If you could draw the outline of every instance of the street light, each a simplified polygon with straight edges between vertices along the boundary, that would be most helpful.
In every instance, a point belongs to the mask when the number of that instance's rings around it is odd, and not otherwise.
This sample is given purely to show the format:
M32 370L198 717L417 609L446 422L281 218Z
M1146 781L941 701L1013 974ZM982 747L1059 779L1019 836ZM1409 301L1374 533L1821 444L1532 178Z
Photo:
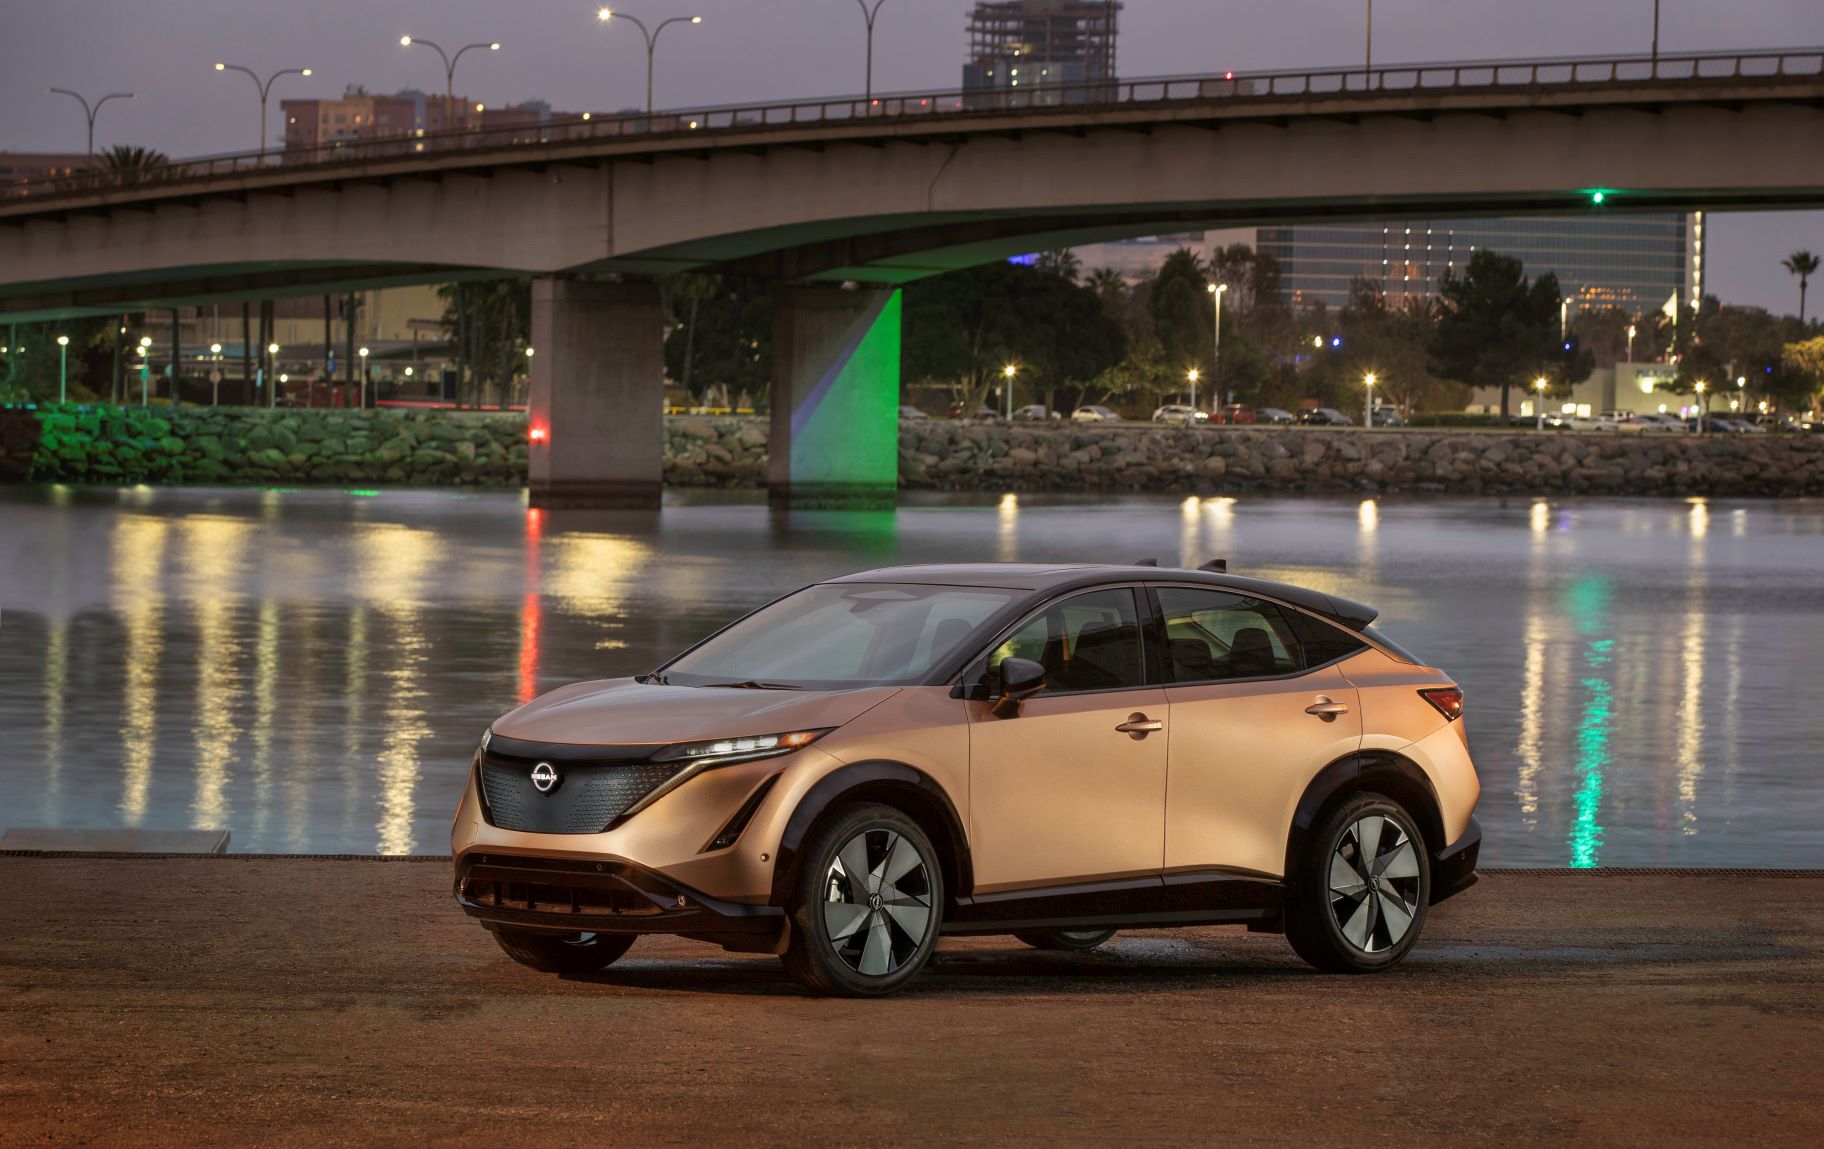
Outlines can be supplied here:
M1370 372L1365 375L1367 402L1365 410L1365 426L1371 430L1373 426L1373 414L1374 404L1373 391L1376 381L1376 375Z
M452 57L436 42L407 35L400 37L401 46L420 44L433 48L443 61L446 72L445 130L453 126L454 100L453 75L458 62L464 54L471 50L484 49L491 51L499 51L501 46L499 42L476 43L463 46Z
M1746 376L1738 376L1736 380L1736 385L1738 389L1739 405L1739 409L1745 412L1747 408L1745 396Z
M365 409L369 382L368 361L370 351L368 347L362 346L357 353L361 362L361 375L360 392L358 398L358 407Z
M871 111L872 105L872 59L875 28L878 12L886 0L874 0L871 7L867 0L857 0L866 21L866 75L864 93L865 106Z
M1004 367L1002 372L1004 379L1004 403L1007 421L1011 423L1012 411L1012 393L1014 381L1018 370L1017 365L1009 364Z
M67 404L67 348L70 341L68 335L59 335L56 340L60 349L60 404Z
M1195 412L1197 404L1197 387L1201 374L1200 370L1194 367L1187 372L1187 376L1190 386L1190 405Z
M1627 329L1627 353L1629 362L1632 362L1632 346L1638 330L1634 324L1630 324Z
M623 13L616 12L605 6L597 11L598 22L606 24L615 19L624 19L638 27L646 41L647 53L646 111L649 116L653 110L653 69L657 38L666 27L674 23L701 24L703 18L699 16L682 16L669 18L659 23L656 28L649 30L645 24L636 17Z
M1695 383L1695 390L1698 401L1699 410L1697 420L1697 433L1704 434L1707 409L1704 402L1704 397L1707 390L1707 382L1700 380Z
M78 100L82 105L87 123L87 154L91 159L94 154L94 126L101 107L111 99L136 99L134 93L128 92L111 93L101 97L92 107L84 96L73 90L53 87L48 90L55 94L63 94Z
M1657 61L1659 53L1659 41L1661 0L1654 0L1653 9L1653 29L1651 53L1654 64L1654 78L1657 78Z
M138 345L138 353L141 357L140 368L142 387L142 409L149 404L149 377L150 371L149 352L152 341L150 336L142 336Z
M1536 431L1542 432L1544 428L1543 420L1545 393L1548 383L1546 377L1540 377L1535 380L1534 385L1537 397L1535 401L1536 425Z
M260 158L263 163L266 153L266 138L268 114L268 97L272 84L280 77L292 74L308 77L312 75L312 69L307 67L279 70L263 81L258 74L249 68L239 65L218 62L214 66L217 72L237 71L245 74L252 78L258 88L260 97Z
M1365 84L1372 86L1367 74L1372 71L1372 40L1373 18L1373 0L1367 0L1366 27L1365 72Z
M1229 288L1229 284L1208 284L1206 290L1212 297L1214 308L1214 329L1211 383L1215 385L1219 377L1219 364L1222 310L1222 296ZM1194 398L1191 406L1196 407Z

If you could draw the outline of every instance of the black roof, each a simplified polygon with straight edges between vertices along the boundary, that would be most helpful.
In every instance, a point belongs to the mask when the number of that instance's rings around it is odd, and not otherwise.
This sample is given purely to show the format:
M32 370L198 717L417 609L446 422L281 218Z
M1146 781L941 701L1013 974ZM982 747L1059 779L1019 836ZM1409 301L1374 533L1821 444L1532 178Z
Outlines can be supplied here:
M1379 615L1377 609L1346 598L1287 583L1221 572L1134 565L1096 564L962 563L911 565L873 569L827 580L833 582L889 582L1020 589L1048 593L1111 582L1130 582L1205 585L1244 594L1278 600L1304 609L1357 631L1367 626Z

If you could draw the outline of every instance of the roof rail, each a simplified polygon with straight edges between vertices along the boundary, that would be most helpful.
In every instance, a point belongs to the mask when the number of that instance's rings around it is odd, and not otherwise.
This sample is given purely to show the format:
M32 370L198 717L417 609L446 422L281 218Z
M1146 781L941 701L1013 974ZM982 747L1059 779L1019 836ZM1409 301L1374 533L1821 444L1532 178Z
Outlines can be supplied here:
M1143 567L1158 567L1160 562L1155 558L1144 558L1135 561L1132 565Z

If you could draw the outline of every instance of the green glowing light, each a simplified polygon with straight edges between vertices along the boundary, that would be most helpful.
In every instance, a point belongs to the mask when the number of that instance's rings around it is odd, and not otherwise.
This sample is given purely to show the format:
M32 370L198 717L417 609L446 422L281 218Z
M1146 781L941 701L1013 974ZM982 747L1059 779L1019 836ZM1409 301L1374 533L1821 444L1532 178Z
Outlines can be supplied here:
M867 327L848 358L836 367L837 377L794 435L790 466L792 486L808 488L828 484L892 491L897 486L902 320L902 295L896 289L883 301L877 313L866 318Z
M382 493L378 490L368 489L349 489L344 492L347 495L357 497L377 497Z
M1609 616L1610 585L1602 579L1584 579L1572 585L1567 592L1567 605L1578 635L1588 640L1584 653L1585 676L1578 680L1586 695L1576 734L1578 787L1573 796L1574 814L1568 837L1571 868L1596 868L1604 832L1599 820L1606 770L1610 762L1610 742L1613 713L1613 689L1606 675L1613 660L1614 638L1599 637Z
M1606 195L1603 191L1597 191L1592 194L1592 200L1594 204L1601 205L1605 201Z

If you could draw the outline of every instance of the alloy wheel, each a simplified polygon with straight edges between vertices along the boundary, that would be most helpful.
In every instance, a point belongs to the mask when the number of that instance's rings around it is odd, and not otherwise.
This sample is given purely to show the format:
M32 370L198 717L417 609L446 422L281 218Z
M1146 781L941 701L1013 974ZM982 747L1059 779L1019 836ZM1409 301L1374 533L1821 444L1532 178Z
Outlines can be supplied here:
M1421 882L1419 861L1413 839L1399 823L1381 814L1371 814L1356 821L1342 834L1329 864L1329 906L1339 932L1350 945L1365 953L1379 953L1397 945L1410 930L1417 913Z
M835 855L826 874L821 910L832 947L847 966L865 976L885 976L899 969L920 949L933 925L932 885L926 861L912 841L889 829L866 829L854 835Z

